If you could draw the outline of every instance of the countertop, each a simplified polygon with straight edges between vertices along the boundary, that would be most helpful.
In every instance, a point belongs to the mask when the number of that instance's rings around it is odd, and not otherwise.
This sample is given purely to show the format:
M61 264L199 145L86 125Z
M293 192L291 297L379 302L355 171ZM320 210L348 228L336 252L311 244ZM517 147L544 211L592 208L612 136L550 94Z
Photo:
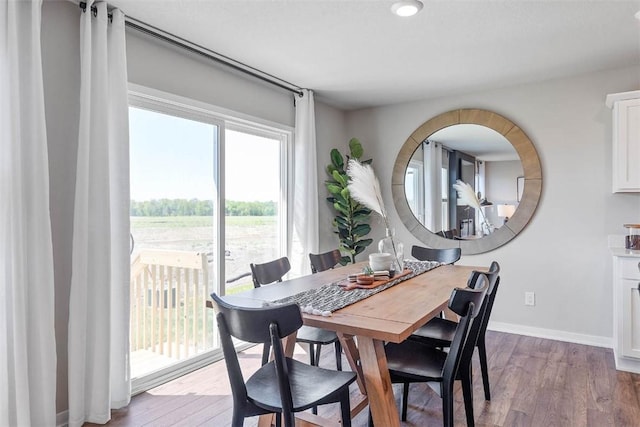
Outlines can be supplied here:
M632 250L626 249L623 247L611 247L613 248L609 248L613 256L623 257L640 258L640 250Z

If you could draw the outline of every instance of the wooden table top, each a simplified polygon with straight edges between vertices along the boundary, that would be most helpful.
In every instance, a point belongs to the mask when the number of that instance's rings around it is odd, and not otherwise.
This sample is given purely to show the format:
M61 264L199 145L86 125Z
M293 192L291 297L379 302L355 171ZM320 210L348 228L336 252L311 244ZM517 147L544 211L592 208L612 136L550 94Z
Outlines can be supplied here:
M447 304L452 290L457 287L465 288L471 271L484 268L480 267L445 265L426 272L353 304L336 311L328 317L307 314L303 314L304 324L356 336L366 336L374 339L399 343L405 340L409 335L444 308ZM229 302L241 305L259 301L274 301L301 292L343 279L349 274L359 272L366 263L362 262L286 281L249 290L228 298Z

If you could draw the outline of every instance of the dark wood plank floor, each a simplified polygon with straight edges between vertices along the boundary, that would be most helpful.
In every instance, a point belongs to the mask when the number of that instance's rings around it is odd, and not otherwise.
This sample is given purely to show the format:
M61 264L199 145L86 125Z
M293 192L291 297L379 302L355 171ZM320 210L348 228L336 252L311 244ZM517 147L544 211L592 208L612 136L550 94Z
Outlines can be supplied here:
M488 402L484 400L478 362L474 360L474 403L476 426L595 426L618 426L623 427L640 426L640 375L616 371L611 350L607 349L503 333L487 332L492 400ZM226 426L230 424L232 403L224 362L221 361L134 397L128 408L115 411L109 426ZM413 384L410 393L407 426L442 426L441 399L426 385ZM240 354L243 371L248 375L259 366L261 351L256 347ZM466 425L461 391L458 384L455 396L455 424L462 426ZM320 366L334 367L333 350L326 346ZM320 408L320 413L338 417L339 409L337 405L327 405ZM367 426L367 410L353 419L353 426ZM245 420L245 426L256 426L257 418ZM298 348L295 355L305 361L307 356ZM396 395L398 405L401 391L399 386L395 386ZM348 366L345 359L342 366Z

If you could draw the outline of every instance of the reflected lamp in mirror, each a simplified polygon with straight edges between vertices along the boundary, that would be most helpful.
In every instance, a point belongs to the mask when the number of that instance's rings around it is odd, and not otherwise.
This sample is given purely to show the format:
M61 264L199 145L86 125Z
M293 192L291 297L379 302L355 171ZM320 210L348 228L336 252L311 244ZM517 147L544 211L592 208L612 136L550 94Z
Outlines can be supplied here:
M509 218L513 216L515 212L516 208L516 206L515 205L505 204L500 204L498 205L497 206L497 215L502 218L504 218L504 223L506 224L508 222Z

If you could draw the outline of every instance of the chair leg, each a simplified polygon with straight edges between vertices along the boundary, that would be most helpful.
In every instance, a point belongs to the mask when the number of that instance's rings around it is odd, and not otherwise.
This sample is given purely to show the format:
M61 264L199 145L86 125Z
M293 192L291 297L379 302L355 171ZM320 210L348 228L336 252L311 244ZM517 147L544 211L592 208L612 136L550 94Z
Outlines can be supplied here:
M443 427L454 427L453 402L453 389L452 384L448 385L442 384L442 392L443 416Z
M264 365L268 363L270 355L271 344L268 342L266 342L263 347L262 360L262 365Z
M336 366L336 367L338 371L342 371L342 348L340 342L341 341L336 341L334 345L335 346Z
M275 415L276 423L276 427L282 427L282 414L280 413L276 413Z
M319 344L316 352L316 345L311 343L309 343L309 347L310 365L314 366L318 366L319 356L321 346ZM316 416L318 412L317 410L317 406L313 406L315 407L312 407L312 413Z
M232 416L232 420L231 427L243 427L244 421L244 414L237 409L235 403L234 406Z
M474 427L473 399L472 380L472 373L471 369L466 369L461 372L461 377L463 396L466 418L468 427Z
M319 366L320 357L321 353L322 345L320 344L318 344L316 348L315 362L315 366Z
M282 413L282 417L284 425L284 427L295 427L295 415L293 412L283 411Z
M350 397L348 388L346 388L340 401L341 409L342 427L351 427L351 422L350 401Z
M479 337L477 345L478 349L479 356L483 383L484 388L485 400L491 401L489 380L488 373L488 367L487 360L486 347L484 337Z
M403 422L407 420L408 397L409 393L409 383L407 382L406 381L403 385L402 409L401 418Z
M312 366L316 366L315 348L315 344L313 344L309 343L309 351L310 365Z

